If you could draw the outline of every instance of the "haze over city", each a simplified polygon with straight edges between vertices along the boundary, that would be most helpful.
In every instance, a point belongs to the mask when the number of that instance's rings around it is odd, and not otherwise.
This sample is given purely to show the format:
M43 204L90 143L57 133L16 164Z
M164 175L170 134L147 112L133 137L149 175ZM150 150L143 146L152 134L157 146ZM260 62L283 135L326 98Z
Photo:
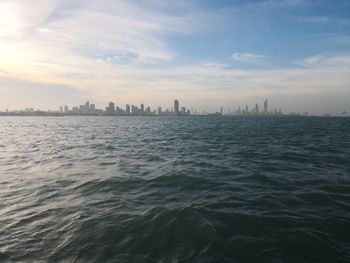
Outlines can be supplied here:
M159 1L154 0L128 1L100 1L36 0L30 1L0 0L0 111L30 107L56 110L63 104L78 105L87 100L94 101L99 108L105 108L106 102L113 101L118 105L145 103L155 109L159 106L166 108L176 97L189 108L210 112L218 111L221 106L234 110L240 105L254 105L268 97L271 108L282 108L287 112L305 112L322 115L328 113L337 115L350 112L350 5L349 1L300 0L262 1L201 1L197 0Z

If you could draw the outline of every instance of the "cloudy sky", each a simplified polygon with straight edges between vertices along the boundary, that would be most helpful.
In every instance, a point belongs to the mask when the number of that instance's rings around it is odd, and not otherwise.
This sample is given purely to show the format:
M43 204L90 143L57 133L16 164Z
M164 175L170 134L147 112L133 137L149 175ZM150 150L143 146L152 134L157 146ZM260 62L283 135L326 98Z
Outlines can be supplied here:
M71 106L89 100L102 108L111 100L123 108L126 103L168 107L176 97L181 104L201 110L216 111L221 106L234 109L239 105L253 105L257 102L261 105L265 97L269 98L271 107L282 107L286 112L305 111L315 114L350 112L350 0L279 0L251 1L227 0L223 1L205 0L28 0L0 0L0 110L31 107L46 109L55 109L64 104Z

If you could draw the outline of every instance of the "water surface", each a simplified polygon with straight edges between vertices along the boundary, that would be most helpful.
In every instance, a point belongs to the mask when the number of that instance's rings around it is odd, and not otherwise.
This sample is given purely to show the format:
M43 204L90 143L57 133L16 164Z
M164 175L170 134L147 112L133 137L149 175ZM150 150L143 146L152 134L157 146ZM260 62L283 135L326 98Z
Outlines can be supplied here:
M9 262L23 261L28 262L292 262L350 262L350 118L243 118L221 117L46 117L0 117L0 261Z

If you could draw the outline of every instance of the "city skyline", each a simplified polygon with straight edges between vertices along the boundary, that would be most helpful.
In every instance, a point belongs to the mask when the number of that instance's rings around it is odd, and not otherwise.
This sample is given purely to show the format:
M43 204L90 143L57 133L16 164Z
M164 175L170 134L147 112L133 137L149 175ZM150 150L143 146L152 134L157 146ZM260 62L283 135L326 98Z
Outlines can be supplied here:
M255 102L267 97L283 106L285 112L301 111L316 115L333 114L350 111L350 14L350 1L292 0L207 1L190 0L168 1L142 0L97 1L39 0L28 1L12 0L1 0L0 5L0 111L30 107L56 110L62 100L71 105L90 100L100 107L111 98L116 98L121 105L146 103L153 107L180 97L185 104L202 111L215 112L222 106L227 109L232 105L248 105L252 108Z
M268 100L266 97L262 102L255 102L232 104L209 105L212 107L194 107L193 105L189 105L187 109L191 109L191 113L196 113L193 115L203 115L212 114L220 112L220 108L224 110L222 115L243 115L247 112L251 114L266 112L267 105L266 104ZM290 115L301 115L322 116L350 116L350 106L347 108L341 108L339 107L337 111L330 112L325 110L320 112L314 113L307 110L302 110L291 107L293 110L286 110L286 108L277 103L272 103L272 113L271 110L267 111L274 115L279 115L274 113L276 109L278 113L283 109L283 114ZM24 112L28 111L54 112L64 111L65 108L69 108L70 111L78 112L80 107L80 113L82 115L81 108L85 105L70 106L67 104L58 103L59 107L51 107L47 109L43 107L35 107L28 105L21 108L5 108L0 106L0 112L4 113L7 112ZM147 106L157 113L159 109L165 109L172 113L176 106L170 107L166 104L158 105L151 105L143 102L141 103L127 103L123 106L119 101L118 108L127 111L124 107L130 107L130 113L132 106L141 107L147 104ZM101 111L105 111L103 104L99 104L91 103L92 106ZM111 101L112 103L116 105L116 102ZM90 103L88 99L85 103ZM180 106L179 110L181 110Z
M306 117L311 116L344 116L342 117L350 116L350 112L343 111L335 115L328 113L321 115L313 115L306 111L299 111L287 112L283 111L282 107L270 107L268 98L265 98L262 103L257 102L253 105L238 105L229 107L225 109L222 105L217 111L213 112L202 111L197 109L180 104L179 100L175 99L172 106L164 107L160 106L152 107L146 104L142 103L138 105L131 104L121 105L111 101L103 108L96 107L96 105L87 101L83 104L72 106L64 104L60 106L58 110L45 110L28 107L24 109L19 109L0 111L0 115L4 116L8 115L12 116L21 115L28 116L43 115L83 116L189 116L210 115L219 116L223 115L230 116L302 116Z

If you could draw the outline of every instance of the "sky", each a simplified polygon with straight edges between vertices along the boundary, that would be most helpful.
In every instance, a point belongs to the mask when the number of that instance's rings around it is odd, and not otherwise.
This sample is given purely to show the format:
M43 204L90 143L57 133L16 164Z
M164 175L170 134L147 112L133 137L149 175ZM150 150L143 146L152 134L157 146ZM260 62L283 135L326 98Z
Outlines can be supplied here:
M103 109L110 100L124 108L126 104L158 106L170 108L174 99L178 99L182 105L202 111L217 111L222 105L226 110L248 105L252 107L257 102L261 107L265 98L269 99L270 108L281 108L286 112L308 112L312 114L339 114L344 111L350 113L350 0L273 0L251 1L227 0L223 1L205 0L65 0L0 0L0 110L25 108L58 109L60 105L79 105L88 100Z

